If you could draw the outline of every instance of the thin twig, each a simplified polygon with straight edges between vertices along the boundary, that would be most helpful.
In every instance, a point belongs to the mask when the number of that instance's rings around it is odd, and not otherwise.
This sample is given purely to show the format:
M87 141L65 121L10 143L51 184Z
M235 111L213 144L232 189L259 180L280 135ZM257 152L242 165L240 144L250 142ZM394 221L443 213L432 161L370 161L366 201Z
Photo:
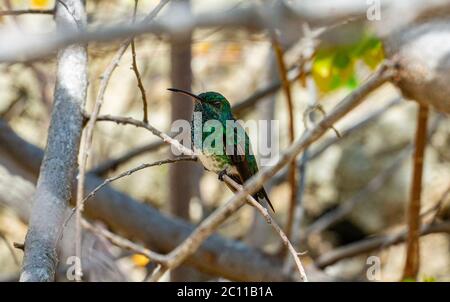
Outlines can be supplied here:
M131 169L123 172L115 176L106 179L92 191L82 199L81 205L85 205L86 201L95 196L96 193L102 188L112 182L124 177L129 176L134 173L149 167L160 166L166 164L175 163L183 161L195 161L198 159L193 156L184 156L172 159L167 159L158 161L151 163L145 163ZM65 221L64 226L66 226L72 217L74 213L78 211L78 205L73 208L71 213Z
M117 52L112 62L108 65L101 78L100 87L95 101L94 108L88 122L84 136L84 140L83 145L80 151L81 153L81 158L79 168L79 175L77 184L76 215L75 255L81 259L81 220L83 208L83 199L87 160L91 149L94 129L97 117L99 114L104 99L104 95L110 79L120 60L131 42L130 38L128 40L124 42ZM154 10L147 16L143 22L147 23L151 21L168 1L169 0L162 0Z
M146 144L135 148L128 151L122 155L115 158L110 159L103 162L98 165L90 170L89 172L95 174L99 176L105 176L109 172L118 168L122 164L139 155L145 152L150 152L159 150L163 146L168 146L162 141L157 139L157 141Z
M131 125L141 128L146 129L156 136L160 138L164 143L172 145L173 147L186 155L193 155L192 151L181 144L180 142L154 127L150 124L134 119L130 117L124 117L109 115L102 115L97 118L98 122L104 121L108 121L118 123L116 124Z
M396 105L400 104L401 100L400 98L396 98L379 109L372 112L367 116L365 116L360 119L354 124L343 130L340 137L336 136L333 136L325 139L319 144L315 147L311 149L308 160L311 161L316 160L324 152L330 147L339 142L343 139L347 137L351 134L365 127L372 122L380 117L387 110ZM287 176L287 171L277 174L271 182L275 185L280 184ZM301 159L297 161L297 166L298 168L303 164Z
M24 251L25 249L25 244L23 243L13 242L13 247L20 250Z
M122 237L107 230L108 229L98 227L93 225L86 220L82 218L82 226L86 229L98 235L107 239L115 245L124 249L132 251L136 253L144 255L152 261L164 264L166 261L166 257L163 255L152 251L127 239Z
M365 187L360 190L349 199L341 203L339 207L329 212L322 216L307 228L301 237L301 242L309 236L323 231L342 219L348 214L350 213L355 206L362 202L367 201L367 197L377 192L396 171L400 168L403 163L410 155L412 153L413 147L412 142L403 148L403 149L394 161L394 162L381 171L370 180ZM438 127L441 118L437 117L433 122L428 133L428 137L432 137Z
M368 196L379 190L383 185L399 168L411 153L411 145L405 148L394 162L370 180L366 186L360 190L348 200L344 201L338 208L325 214L306 229L301 239L301 241L312 234L319 233L333 225L342 219L351 212L354 207L360 203L366 201Z
M290 84L287 74L288 71L285 64L283 50L279 41L275 33L272 34L272 46L275 53L279 75L282 85L283 90L284 92L288 110L289 145L293 143L295 139L294 109ZM297 198L297 172L296 161L295 158L290 163L288 170L288 176L290 187L290 201L288 211L288 216L285 229L288 238L291 238L293 220L294 216L294 211Z
M444 192L441 197L438 201L435 206L430 209L430 212L434 211L434 215L433 215L431 220L432 222L436 222L438 218L443 205L447 199L450 195L450 186L448 186L448 187Z
M196 161L197 159L196 157L190 156L184 156L182 157L177 157L179 158L161 160L156 162L150 163L145 163L138 166L129 170L123 172L116 176L112 177L106 179L92 191L83 199L83 202L86 202L88 199L93 197L101 188L110 183L124 177L129 176L134 173L149 167L160 166L165 164L176 163L184 161Z
M362 118L352 125L342 131L340 131L338 135L333 136L323 141L318 147L314 148L312 153L310 157L310 161L311 160L315 159L331 146L342 139L347 137L357 131L366 126L370 123L377 119L388 110L393 107L401 103L402 99L398 97L396 97L386 104L379 109L371 111L369 115Z
M143 120L144 122L148 122L147 100L145 88L144 88L140 73L138 69L136 58L135 40L132 37L131 41L132 61L132 68L136 76L137 82L138 87L141 93L143 105ZM135 0L135 3L133 15L133 22L135 22L136 13L138 4L138 0Z
M291 239L294 246L298 248L300 245L301 224L303 219L304 213L303 202L306 186L306 173L310 155L310 148L305 148L302 155L301 160L301 165L297 168L300 175L298 190L294 210L293 208L292 234ZM313 107L317 105L317 93L315 84L312 78L309 77L305 79L305 85L307 89L309 95L308 102L308 108ZM288 273L292 270L293 266L293 262L288 259L286 259L284 267L284 271ZM315 112L310 112L304 119L310 119L313 124L316 122L315 116ZM307 68L311 67L312 63L311 61L307 61Z
M411 187L411 191L410 202L408 210L408 231L406 255L406 260L402 279L411 278L416 279L419 270L420 262L419 231L420 233L420 216L421 196L422 188L422 177L424 156L427 138L427 126L429 111L428 106L419 104L419 110L417 116L417 127L415 141L415 146L413 172Z
M48 9L44 10L40 9L23 9L21 10L10 10L0 11L0 16L14 16L28 14L41 14L50 15L54 14L54 9Z
M266 220L268 224L270 224L278 234L282 240L284 245L287 247L293 258L300 274L300 278L304 281L308 281L306 274L300 259L299 254L295 249L289 240L287 236L276 222L270 215L267 209L255 200L252 196L248 195L246 200L257 209ZM223 178L237 190L240 191L242 190L242 186L233 181L229 176L225 175Z

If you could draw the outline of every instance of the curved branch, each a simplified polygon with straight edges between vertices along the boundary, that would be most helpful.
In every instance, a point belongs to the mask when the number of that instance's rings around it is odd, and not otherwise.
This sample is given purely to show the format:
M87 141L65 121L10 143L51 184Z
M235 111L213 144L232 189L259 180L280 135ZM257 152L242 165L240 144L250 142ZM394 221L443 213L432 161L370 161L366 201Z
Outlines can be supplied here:
M275 34L273 32L272 37L272 44L277 63L279 76L280 78L285 96L288 112L289 144L293 143L295 139L294 108L290 84L287 73L288 72L286 66L284 59L284 53L282 47ZM297 197L298 190L297 179L297 173L296 160L295 156L288 168L288 176L290 187L290 201L288 211L288 217L286 223L285 230L288 238L291 238L291 236L294 218L294 213Z

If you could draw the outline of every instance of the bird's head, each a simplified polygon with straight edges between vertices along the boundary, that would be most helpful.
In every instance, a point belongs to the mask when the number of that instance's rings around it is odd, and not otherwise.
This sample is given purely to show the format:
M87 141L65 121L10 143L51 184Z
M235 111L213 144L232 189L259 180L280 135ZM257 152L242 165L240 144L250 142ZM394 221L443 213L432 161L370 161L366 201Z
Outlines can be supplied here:
M208 119L216 119L222 121L224 121L232 118L231 109L230 103L228 101L223 95L217 92L206 92L196 95L190 92L178 89L172 88L167 89L174 92L185 94L193 98L195 102L195 111L200 111L207 116Z

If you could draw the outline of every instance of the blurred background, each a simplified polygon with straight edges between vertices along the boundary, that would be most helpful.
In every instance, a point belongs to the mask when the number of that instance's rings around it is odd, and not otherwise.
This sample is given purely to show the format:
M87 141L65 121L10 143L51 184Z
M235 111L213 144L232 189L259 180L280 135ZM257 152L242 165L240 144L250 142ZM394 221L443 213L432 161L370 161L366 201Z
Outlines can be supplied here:
M331 130L307 151L308 156L298 156L306 164L298 166L297 177L299 184L297 199L301 201L300 225L294 232L297 251L307 253L301 257L306 267L314 267L318 280L367 280L368 256L377 256L381 265L380 281L397 281L401 279L405 258L405 244L387 244L330 262L323 256L339 249L378 236L404 231L411 178L412 144L416 127L416 103L403 99L394 85L386 84L374 92L364 103L334 126L344 137L339 140ZM180 118L189 119L193 106L178 96L170 94L165 88L174 87L198 92L219 91L234 105L279 80L278 70L270 38L265 33L216 28L205 30L197 30L184 40L146 35L135 38L138 65L148 101L149 123L168 133L172 121ZM320 44L312 50L312 58L301 61L305 48L304 29L282 34L280 39L284 52L286 64L292 71L302 62L310 63L310 70L291 83L296 138L305 131L305 113L313 105L320 104L327 113L344 97L359 86L384 58L382 43L368 29L362 28L352 41L339 45ZM200 163L189 162L146 169L111 184L114 188L158 209L162 213L197 224L233 195L217 178L216 174L204 171ZM54 56L36 61L0 65L0 116L21 138L44 149L52 105L56 65ZM152 162L170 157L169 148L143 129L100 122L96 127L88 167L103 177L110 177L144 163ZM450 120L432 112L429 130L431 134L426 151L423 185L422 211L435 216L436 206L440 201L439 217L448 217L449 196L442 198L450 183ZM101 113L142 118L141 95L133 72L131 50L124 54L107 88ZM280 239L252 207L246 206L218 230L221 235L244 242L279 257L285 257ZM23 251L12 247L13 242L24 242L27 227L19 213L0 201L0 280L18 280ZM421 237L421 262L419 281L450 281L450 238L448 233L434 233ZM91 281L114 280L142 281L153 268L151 261L144 256L126 251L103 239L97 239L113 260L114 268L90 275ZM236 116L244 120L276 120L280 122L279 142L281 151L289 145L288 110L283 92L279 89L260 100L235 112ZM97 95L101 76L115 54L121 42L104 44L89 44L89 83L86 110L90 112ZM88 23L92 26L107 22L132 18L135 2L131 0L115 1L87 1ZM290 208L291 188L284 169L265 186L276 209L275 219L283 226L287 224ZM17 26L26 31L43 33L53 31L55 26L52 15L21 15L17 16L0 16L1 26ZM190 0L185 2L194 13L236 9L247 2L239 0ZM165 276L165 280L190 281L221 279L186 265ZM55 1L41 0L1 0L1 9L52 9ZM0 165L7 172L34 183L37 176L18 168L0 149ZM137 16L144 16L160 2L155 0L139 0ZM339 211L345 211L333 224L321 226L316 223L328 215L338 215ZM119 163L105 168L104 164L118 157ZM160 19L171 6L170 2L160 13ZM316 110L313 115L316 121L323 116ZM253 144L257 144L259 137L252 137Z

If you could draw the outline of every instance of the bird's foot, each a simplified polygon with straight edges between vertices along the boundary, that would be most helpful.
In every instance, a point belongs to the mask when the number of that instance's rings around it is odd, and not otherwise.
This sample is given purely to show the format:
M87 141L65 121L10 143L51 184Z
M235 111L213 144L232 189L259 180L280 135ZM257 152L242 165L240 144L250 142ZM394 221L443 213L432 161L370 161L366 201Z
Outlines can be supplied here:
M226 175L227 175L227 173L226 169L223 170L218 173L218 178L220 181L224 181L223 177Z

